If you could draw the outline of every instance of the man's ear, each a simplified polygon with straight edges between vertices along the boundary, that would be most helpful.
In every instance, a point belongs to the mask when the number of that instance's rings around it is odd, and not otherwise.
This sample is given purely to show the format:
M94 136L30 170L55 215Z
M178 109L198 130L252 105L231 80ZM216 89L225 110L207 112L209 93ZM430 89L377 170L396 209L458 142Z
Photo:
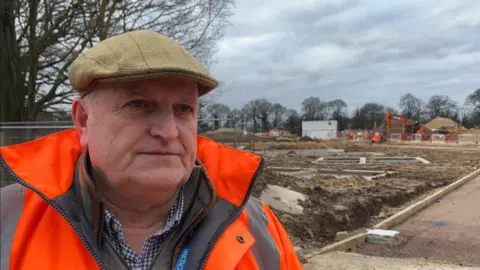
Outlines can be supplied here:
M79 98L75 98L72 104L72 119L80 139L80 143L83 147L87 145L87 127L88 113L88 109L86 106L86 102L80 98L78 97Z

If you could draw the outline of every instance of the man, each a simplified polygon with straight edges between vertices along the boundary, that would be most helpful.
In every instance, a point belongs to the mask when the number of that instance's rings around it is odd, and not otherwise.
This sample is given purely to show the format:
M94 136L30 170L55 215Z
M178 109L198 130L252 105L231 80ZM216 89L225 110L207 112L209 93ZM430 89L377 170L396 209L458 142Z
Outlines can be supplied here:
M197 135L198 98L216 87L218 82L191 56L177 43L159 34L149 31L134 31L105 40L77 58L72 65L69 77L72 87L81 95L72 103L72 112L75 128L23 144L1 148L0 163L9 176L9 180L17 183L1 189L1 269L302 269L285 231L267 205L249 195L262 166L262 160L259 156L229 148Z

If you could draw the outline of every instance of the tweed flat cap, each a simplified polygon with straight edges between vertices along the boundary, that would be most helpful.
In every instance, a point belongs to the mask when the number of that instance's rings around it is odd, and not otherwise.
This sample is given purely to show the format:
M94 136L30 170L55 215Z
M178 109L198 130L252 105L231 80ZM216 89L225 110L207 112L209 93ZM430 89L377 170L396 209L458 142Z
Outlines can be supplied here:
M210 75L207 69L192 56L177 42L165 36L155 32L147 30L139 30L118 35L105 40L78 56L71 66L69 74L70 85L81 95L85 95L99 82L117 82L128 81L165 76L186 76L197 81L202 88L200 95L207 93L218 86L218 82Z

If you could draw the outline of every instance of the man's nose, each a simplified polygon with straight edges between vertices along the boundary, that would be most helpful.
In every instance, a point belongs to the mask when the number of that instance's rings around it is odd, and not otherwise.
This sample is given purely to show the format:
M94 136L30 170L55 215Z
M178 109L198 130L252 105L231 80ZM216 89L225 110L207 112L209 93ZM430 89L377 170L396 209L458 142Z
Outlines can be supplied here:
M152 126L150 130L151 135L155 137L163 139L165 142L169 143L173 140L178 137L179 134L173 111L168 112L163 112L158 118L154 120L154 124Z

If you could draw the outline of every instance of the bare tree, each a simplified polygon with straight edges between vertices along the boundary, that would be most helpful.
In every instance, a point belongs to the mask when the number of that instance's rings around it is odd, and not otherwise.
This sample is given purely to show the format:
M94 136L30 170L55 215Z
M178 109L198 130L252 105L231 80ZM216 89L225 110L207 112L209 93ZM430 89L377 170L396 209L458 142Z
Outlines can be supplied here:
M257 114L257 105L254 99L246 104L245 104L242 110L246 116L247 122L251 122L252 126L252 131L256 133L259 129Z
M242 129L244 129L248 130L248 124L250 121L250 120L254 121L253 120L251 117L250 109L247 104L240 110L240 122ZM255 129L254 131L256 132Z
M225 127L231 128L235 128L237 127L237 123L239 120L238 115L236 115L237 112L233 110L230 110L230 107L229 110L227 114L227 119L225 123Z
M325 120L327 117L327 104L316 97L307 97L302 103L302 108L303 116L304 120Z
M465 103L466 105L470 105L474 106L474 113L480 116L480 88L479 88L469 95L468 96Z
M256 99L251 101L245 105L243 109L248 117L247 118L252 121L253 125L253 131L256 132L259 130L266 131L269 127L269 121L268 121L272 111L272 104L265 99Z
M232 119L232 127L239 127L242 129L246 128L246 117L243 110L241 110L234 108L236 109L231 110L230 118Z
M329 119L330 118L336 120L338 124L338 128L339 130L343 130L347 125L347 112L346 114L347 104L341 99L336 99L338 100L333 100L328 102Z
M256 116L260 119L262 126L262 131L266 131L270 128L270 124L269 119L272 112L272 103L265 99L258 99L257 101L256 99L257 111L258 115Z
M279 103L274 103L271 108L272 116L272 127L274 127L278 128L280 125L282 121L284 115L287 109L281 104Z
M383 122L385 118L385 108L383 105L376 103L367 103L362 107L360 108L358 113L365 121L365 127L369 129L373 128L375 123L379 124Z
M204 119L208 117L208 112L207 110L208 106L212 104L209 99L203 98L206 96L203 96L199 98L198 111L198 118L200 119Z
M457 118L458 114L458 108L456 103L447 96L441 95L433 95L428 101L426 105L427 112L431 120L432 119L438 117Z
M360 129L367 128L367 124L370 122L365 118L367 118L363 112L361 112L360 108L356 108L353 112L353 116L350 122L351 128L356 129Z
M119 33L139 29L150 29L164 34L177 40L204 64L209 64L216 49L215 43L222 35L222 31L232 14L231 10L235 0L186 0L162 1L140 0L102 0L94 1L80 0L76 1L44 0L3 0L0 6L0 39L2 43L0 62L0 73L2 77L0 106L1 110L0 121L12 121L35 120L39 113L61 108L72 101L73 94L67 83L67 70L78 54L102 40Z
M301 118L299 114L296 110L292 109L290 109L285 112L286 119L284 123L284 128L289 131L293 134L301 135Z
M408 118L414 120L419 121L422 115L424 105L425 105L423 101L412 94L410 93L403 95L400 99L399 104L401 111L402 115L403 115Z
M345 110L347 107L347 105L344 100L340 99L336 99L336 100L329 101L327 104L328 110L328 117L330 117L334 119L345 116L346 114Z
M197 123L197 128L199 133L201 133L210 129L211 129L211 125L208 121L204 121L205 118L206 120L209 116L208 110L208 106L212 104L211 100L210 100L205 96L201 96L199 100L198 108Z
M217 103L207 106L207 110L214 121L214 128L215 130L221 127L222 122L226 121L228 117L231 113L231 109L226 105L224 104Z

